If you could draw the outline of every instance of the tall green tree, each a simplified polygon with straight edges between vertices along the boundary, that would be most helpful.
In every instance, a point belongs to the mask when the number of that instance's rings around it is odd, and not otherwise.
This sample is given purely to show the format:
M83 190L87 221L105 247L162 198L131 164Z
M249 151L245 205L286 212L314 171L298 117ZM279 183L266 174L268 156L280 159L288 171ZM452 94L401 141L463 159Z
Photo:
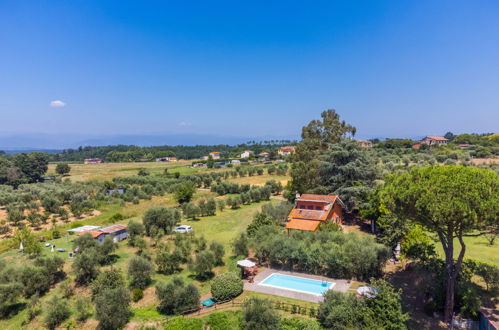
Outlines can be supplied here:
M302 128L302 141L297 145L294 153L291 158L291 180L287 186L288 193L287 197L293 200L295 192L303 193L315 188L319 182L319 164L318 155L325 153L328 149L330 144L340 143L340 139L349 135L354 136L356 132L356 128L341 120L339 114L334 110L330 109L321 113L321 120L313 120L306 126Z
M356 141L348 140L344 140L339 143L330 145L329 151L319 157L320 161L318 174L319 182L312 191L317 193L328 194L339 194L349 210L358 210L369 197L373 190L374 180L376 176L375 168L368 158L364 149L360 148Z
M387 207L400 218L419 224L429 231L437 234L445 254L446 282L445 318L448 323L451 319L454 308L455 285L457 277L461 269L466 250L464 237L484 234L490 225L496 224L499 218L499 175L493 171L461 166L437 166L418 169L414 169L407 173L393 176L389 178L383 192L383 197ZM456 238L459 244L459 248L455 247ZM457 259L454 258L457 251Z
M20 171L28 180L28 182L36 182L40 181L42 177L46 172L48 168L48 155L43 153L38 152L34 152L29 154L23 153L17 155L14 159L14 164Z

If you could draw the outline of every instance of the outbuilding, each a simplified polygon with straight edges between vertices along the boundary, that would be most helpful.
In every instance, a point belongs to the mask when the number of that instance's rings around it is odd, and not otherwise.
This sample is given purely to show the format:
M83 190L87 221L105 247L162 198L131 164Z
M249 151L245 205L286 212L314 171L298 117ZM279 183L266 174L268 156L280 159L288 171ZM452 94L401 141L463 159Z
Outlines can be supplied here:
M116 224L118 225L114 225L100 229L99 232L112 236L114 242L118 242L123 240L127 238L127 227L126 225Z

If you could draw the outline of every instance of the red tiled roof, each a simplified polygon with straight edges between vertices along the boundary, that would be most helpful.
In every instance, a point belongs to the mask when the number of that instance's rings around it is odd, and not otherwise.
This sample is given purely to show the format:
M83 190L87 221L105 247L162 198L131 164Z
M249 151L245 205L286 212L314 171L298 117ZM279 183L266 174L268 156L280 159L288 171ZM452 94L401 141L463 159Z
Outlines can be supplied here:
M89 230L91 231L85 231L80 233L79 235L82 236L80 235L90 234L94 239L100 236L105 234L104 232Z
M290 151L295 149L295 146L284 146L280 148L282 151Z
M100 232L109 234L117 232L123 230L127 228L127 226L119 224L115 225L114 225L104 228L103 228L99 230Z
M290 213L289 216L291 218L295 218L299 219L310 220L325 221L329 212L329 210L313 210L305 209L293 208Z
M334 203L338 197L338 195L328 195L310 194L302 194L298 199L298 201L303 200L323 201L327 202Z
M449 140L443 137L435 136L428 136L425 138L427 138L440 141L447 141Z
M315 231L321 222L320 221L302 220L297 219L293 219L288 222L288 223L285 228L289 229L293 229L309 231Z

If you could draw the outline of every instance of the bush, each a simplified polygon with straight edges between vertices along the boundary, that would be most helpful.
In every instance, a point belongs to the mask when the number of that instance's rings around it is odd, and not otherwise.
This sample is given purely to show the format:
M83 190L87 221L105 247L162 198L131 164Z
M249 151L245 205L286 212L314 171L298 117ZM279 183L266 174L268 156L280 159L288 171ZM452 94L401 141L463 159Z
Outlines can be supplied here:
M226 301L234 298L238 296L242 293L243 289L243 283L237 274L233 273L224 273L216 276L213 280L211 284L211 293L213 297L216 301Z
M139 288L136 288L132 290L132 299L135 303L136 302L142 299L144 295L143 290Z
M256 298L258 297L253 297L246 300L243 306L243 319L242 321L243 329L252 330L271 330L280 328L280 318L278 312L274 309L271 301L266 299Z
M117 329L123 327L128 321L131 314L129 307L130 305L130 296L128 291L123 287L112 289L106 289L95 298L96 310L96 319L99 320L99 327L102 329Z
M203 328L203 320L198 318L193 318L177 317L172 319L172 320L168 322L164 329L167 330L202 330Z
M175 189L175 199L176 199L178 203L182 204L187 203L191 201L192 197L196 190L196 188L193 182L188 181L188 182L183 183L178 185Z
M82 322L86 320L92 316L93 312L93 305L91 299L87 297L83 296L77 296L76 298L75 305L76 319L81 322Z
M378 280L371 283L371 286L378 290L376 298L358 299L354 294L344 294L334 291L330 291L326 292L324 300L320 305L317 317L320 323L324 328L329 329L359 328L376 329L407 329L405 322L408 318L407 314L403 313L401 303L400 292L394 290L390 284L382 280Z
M38 293L37 295L36 293L31 299L28 304L27 306L28 318L29 321L33 320L34 318L42 312L42 308Z
M45 326L50 329L54 329L58 326L71 315L67 300L54 295L47 303L46 308L46 315L44 321Z
M234 255L238 256L242 256L246 257L248 254L248 248L249 242L247 234L243 232L232 242L233 250Z
M212 270L216 262L214 252L205 250L199 253L194 261L190 266L192 271L196 273L196 277L201 280L205 280L211 277L213 274Z
M164 283L165 282L159 283L156 287L156 294L159 301L158 312L170 315L180 314L186 311L198 308L200 296L199 292L196 286L193 283L186 285L181 277L174 277L170 282Z
M320 325L317 320L304 318L300 317L292 317L288 318L283 318L281 321L281 328L279 329L286 330L320 330L322 329Z
M111 268L100 273L94 281L92 282L91 287L92 295L94 298L99 294L103 292L108 289L113 289L125 286L125 282L121 270L113 268Z
M151 234L154 230L151 229L156 226L156 230L163 229L166 234L170 233L173 228L180 220L180 212L175 209L164 207L153 207L144 212L143 222L147 235L151 236Z
M206 325L209 326L210 329L215 330L238 329L240 329L241 317L241 311L228 311L226 312L214 312L209 315L208 320Z
M153 273L154 269L152 263L147 259L143 257L139 256L135 256L131 258L131 259L128 265L128 274L131 288L136 288L145 289L151 281L151 277Z

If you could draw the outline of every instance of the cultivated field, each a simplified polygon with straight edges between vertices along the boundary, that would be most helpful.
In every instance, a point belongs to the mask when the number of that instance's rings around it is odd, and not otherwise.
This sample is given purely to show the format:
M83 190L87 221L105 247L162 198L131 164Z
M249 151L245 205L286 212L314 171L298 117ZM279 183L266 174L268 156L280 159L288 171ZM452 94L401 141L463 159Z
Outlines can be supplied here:
M80 181L98 180L97 181L109 180L115 177L135 175L142 168L148 169L153 174L158 173L163 173L165 168L172 172L178 172L181 174L188 174L200 172L200 169L192 168L188 168L192 163L192 161L179 161L177 162L138 162L116 163L86 164L70 164L71 170L70 175L66 177L75 182ZM48 174L54 174L56 165L56 164L49 164Z

